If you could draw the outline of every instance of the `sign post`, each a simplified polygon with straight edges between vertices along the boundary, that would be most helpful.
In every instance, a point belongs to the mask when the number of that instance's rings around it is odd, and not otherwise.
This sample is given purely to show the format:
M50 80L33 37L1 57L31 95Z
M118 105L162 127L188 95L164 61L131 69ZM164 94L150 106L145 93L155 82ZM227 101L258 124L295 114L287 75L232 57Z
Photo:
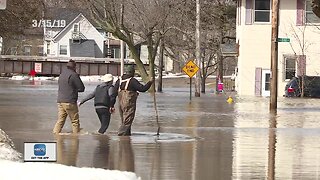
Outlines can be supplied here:
M6 0L0 0L0 10L2 10L6 9Z
M183 70L190 78L190 100L191 102L192 92L192 77L196 74L199 69L199 67L192 61L194 60L189 60L185 66L184 65Z

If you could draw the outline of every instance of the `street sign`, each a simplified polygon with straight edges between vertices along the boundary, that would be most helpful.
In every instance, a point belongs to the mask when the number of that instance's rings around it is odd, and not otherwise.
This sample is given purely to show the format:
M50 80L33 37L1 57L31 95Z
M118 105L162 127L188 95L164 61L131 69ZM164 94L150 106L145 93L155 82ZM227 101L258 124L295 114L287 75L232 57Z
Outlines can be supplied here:
M277 42L290 42L290 38L277 38Z
M0 10L2 10L6 9L6 0L0 0Z
M42 71L42 63L35 63L34 66L35 64L35 68L34 69L36 73L41 73Z
M189 60L187 64L183 67L183 71L191 78L196 74L199 69L199 67L191 60Z

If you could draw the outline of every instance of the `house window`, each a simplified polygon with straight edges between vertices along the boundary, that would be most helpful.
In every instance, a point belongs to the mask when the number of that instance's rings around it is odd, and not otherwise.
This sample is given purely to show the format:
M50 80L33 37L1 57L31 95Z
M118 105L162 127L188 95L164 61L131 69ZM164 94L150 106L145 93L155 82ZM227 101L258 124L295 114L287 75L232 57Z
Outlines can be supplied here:
M75 32L79 32L79 24L77 23L75 23L73 27L74 31Z
M38 56L43 56L44 52L43 54L43 48L44 50L43 46L38 46Z
M17 47L11 47L10 50L10 54L13 55L17 55Z
M266 73L264 74L265 78L265 83L264 81L265 85L264 83L265 89L264 87L265 91L270 91L271 87L270 89L271 83L271 77L270 79L271 74L270 73Z
M270 22L271 10L271 4L270 0L254 0L254 21L257 22Z
M31 55L31 46L24 46L24 55L29 56Z
M296 71L296 60L297 60L296 56L286 56L284 59L285 76L285 80L290 79L294 77L295 77Z
M241 25L241 4L242 2L241 1L237 1L237 11L236 9L237 13L237 17L236 22L237 25Z
M49 55L50 53L50 42L48 40L47 45L46 54Z
M67 45L60 45L60 53L58 54L63 55L67 55Z
M114 48L112 52L112 58L120 58L120 48Z
M305 22L308 23L320 23L320 18L315 15L312 10L312 0L306 0L305 7L306 5L305 10Z
M120 58L120 46L116 45L111 45L109 49L107 49L107 57L116 58Z

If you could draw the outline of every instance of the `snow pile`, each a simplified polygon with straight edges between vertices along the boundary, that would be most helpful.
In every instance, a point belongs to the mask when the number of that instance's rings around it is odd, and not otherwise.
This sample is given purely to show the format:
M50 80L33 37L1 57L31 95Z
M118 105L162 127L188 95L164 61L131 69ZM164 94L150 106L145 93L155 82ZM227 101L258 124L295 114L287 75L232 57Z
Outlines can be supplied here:
M13 76L9 79L14 80L29 80L30 78L30 76L16 75L18 76Z
M1 180L23 180L36 179L41 178L39 179L54 180L69 180L73 179L80 180L142 180L134 174L136 173L114 170L109 170L94 168L81 168L52 163L34 162L22 163L4 160L0 162L1 176ZM18 173L14 172L18 169Z
M99 168L93 168L85 167L81 168L53 163L39 162L21 162L21 153L17 152L12 141L9 137L4 131L0 129L0 166L1 172L0 174L1 180L24 180L35 179L58 180L68 180L72 179L83 180L141 180L141 178L136 176L136 174L132 172L121 171L115 170L107 170Z
M41 81L46 80L57 81L58 79L58 77L46 77L42 76L44 77L40 76L42 77L38 76L40 77L36 76L38 77L33 77L26 75L16 75L11 77L8 79L13 80L30 80Z
M15 75L8 79L13 80L27 80L44 81L57 81L58 79L58 77L44 77L40 76L32 77L28 75ZM81 80L85 82L98 82L102 81L102 76L97 75L94 75L90 76L80 76ZM188 75L187 75L183 73L167 73L169 74L165 74L162 76L164 79L177 78L188 78ZM137 79L141 81L143 79L140 77L134 77ZM114 80L115 82L118 78L118 76L114 76ZM158 78L158 77L159 76L155 77Z
M102 79L102 76L82 76L80 77L82 81L91 82L95 82L102 81L101 77Z
M0 130L0 160L6 160L17 161L21 161L22 154L16 151L14 145L14 144L7 134L1 129Z

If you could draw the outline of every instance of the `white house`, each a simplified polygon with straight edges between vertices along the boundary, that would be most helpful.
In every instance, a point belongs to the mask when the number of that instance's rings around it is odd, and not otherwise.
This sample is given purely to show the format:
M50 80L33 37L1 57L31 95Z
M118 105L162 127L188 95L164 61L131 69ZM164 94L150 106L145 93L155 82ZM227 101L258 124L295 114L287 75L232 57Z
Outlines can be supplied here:
M91 19L87 12L81 12L73 9L65 8L49 8L45 14L48 19L32 20L32 26L29 31L25 33L27 37L11 38L3 47L1 36L0 39L0 53L1 49L5 51L4 55L19 55L29 56L34 58L37 56L43 56L47 59L52 60L67 60L71 58L79 61L83 60L102 61L108 60L115 61L120 61L120 56L121 42L118 38L107 32L103 29ZM136 37L135 44L139 52L140 58L143 64L148 64L148 49L143 39ZM124 44L124 58L125 62L135 62L132 58L128 46ZM172 68L173 61L166 56L164 64L166 71L172 71L173 67Z
M271 32L272 0L237 0L237 42L239 46L239 52L236 76L236 90L239 95L270 96L270 77L272 76L270 72L271 62ZM319 49L320 45L320 19L313 14L311 7L311 0L281 0L279 6L279 38L284 38L278 40L278 97L284 95L284 87L291 77L299 75L320 75L320 53ZM291 42L279 42L282 40Z
M84 15L80 13L79 15L68 24L62 24L66 21L60 21L60 27L54 27L50 26L44 28L45 40L44 45L44 49L47 56L71 57L87 57L100 58L104 57L104 49L106 37L101 33L92 25ZM63 29L60 29L62 25Z
M95 26L80 12L75 18L68 21L64 19L48 20L43 23L48 25L44 27L44 42L43 46L44 54L49 57L79 57L102 58L108 57L115 58L120 58L120 40L111 34L104 31ZM142 43L138 43L136 48L139 48L140 56L141 59L144 64L148 64L148 53L147 46ZM165 61L165 70L170 71L172 70L172 63L173 63L170 59ZM129 48L125 46L125 59L130 58Z

